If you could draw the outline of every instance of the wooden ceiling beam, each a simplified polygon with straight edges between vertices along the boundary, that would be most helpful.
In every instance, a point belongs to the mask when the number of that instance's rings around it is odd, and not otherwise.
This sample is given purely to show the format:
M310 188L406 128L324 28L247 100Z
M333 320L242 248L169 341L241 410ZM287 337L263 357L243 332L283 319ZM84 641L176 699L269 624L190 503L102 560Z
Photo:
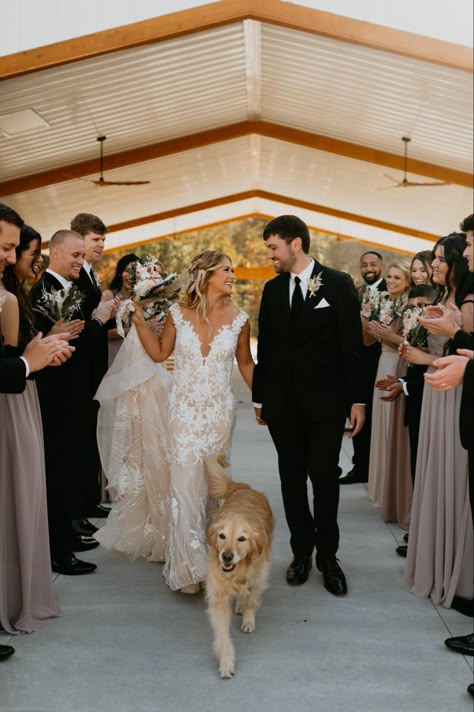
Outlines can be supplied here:
M108 226L109 233L120 231L199 211L208 209L253 198L259 198L279 203L285 203L303 209L316 212L386 230L410 236L429 240L435 242L440 236L391 223L336 209L288 196L258 189L254 189L230 195L153 214L132 220L119 223Z
M277 0L221 0L216 2L71 39L5 56L0 57L0 79L6 79L49 68L143 45L150 44L248 19L281 26L379 50L464 71L473 72L473 56L470 48L448 42L337 15L331 13Z
M380 165L399 171L403 171L403 156L333 138L263 121L246 121L185 136L106 156L104 161L106 177L109 171L126 166L155 159L252 134L256 134L310 148ZM37 189L50 185L70 180L75 180L98 173L98 158L85 161L14 179L0 183L0 197ZM474 180L471 174L434 164L410 158L408 166L411 173L471 188L474 186ZM106 189L98 186L98 190Z

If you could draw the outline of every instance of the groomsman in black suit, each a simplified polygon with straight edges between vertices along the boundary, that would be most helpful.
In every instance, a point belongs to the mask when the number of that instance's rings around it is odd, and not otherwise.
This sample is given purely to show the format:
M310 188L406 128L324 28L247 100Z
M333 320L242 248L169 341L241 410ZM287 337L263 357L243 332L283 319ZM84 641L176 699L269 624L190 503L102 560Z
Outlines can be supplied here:
M26 381L30 374L41 369L50 364L66 361L73 351L62 338L54 336L44 339L39 334L28 344L22 355L16 348L4 345L0 329L0 393L18 394L24 392ZM19 244L20 230L24 223L23 219L15 211L4 204L0 203L0 278L6 265L13 265L16 261L16 248ZM14 647L6 645L0 645L0 662L7 660L14 652ZM1 303L0 305L0 324L1 322Z
M93 312L99 305L102 295L96 270L104 250L107 228L101 219L93 214L78 213L71 222L71 229L84 237L85 253L83 266L75 283L81 291L85 294L85 298L82 309L86 321L90 319ZM89 517L107 517L110 509L100 504L100 485L101 467L96 438L97 418L99 405L97 401L93 400L99 385L108 368L108 349L107 328L116 324L109 322L106 328L102 329L98 338L95 356L92 363L93 371L90 384L91 389L90 398L90 425L91 429L89 457L89 462L86 470L88 479L88 494L85 514ZM83 522L75 526L84 526Z
M259 317L258 360L254 373L253 396L257 422L268 426L277 451L284 507L291 537L290 542L294 557L287 571L287 582L292 585L304 584L312 565L312 552L316 546L316 565L323 575L325 587L335 595L346 594L347 586L344 574L336 559L339 541L337 518L339 495L339 457L346 416L350 412L352 435L358 434L363 424L366 396L362 372L362 339L360 309L356 291L349 275L323 266L309 256L310 236L306 224L295 216L285 215L272 220L263 232L268 257L279 275L265 284L262 296ZM308 503L307 484L308 476L313 488L313 513Z
M353 439L354 454L353 459L353 469L346 475L340 477L340 484L350 484L368 481L368 471L370 454L372 403L376 373L381 352L381 344L376 341L373 345L363 347L363 368L367 398L364 424L361 430ZM384 268L382 255L374 251L367 251L360 257L360 270L364 283L359 290L359 298L361 302L367 290L374 291L386 291L386 282L382 275Z
M91 441L90 412L92 366L101 337L104 324L110 316L113 302L101 302L74 342L76 350L69 362L60 369L47 368L37 376L37 385L42 415L44 435L50 541L53 571L69 575L91 573L97 566L75 558L74 552L95 548L97 542L81 535L89 532L72 531L73 514L84 511L87 504L87 490L84 486L84 478L87 471ZM69 286L72 280L77 279L84 261L84 240L82 236L69 230L60 230L53 235L49 243L50 257L49 267L31 290L33 310L41 302L44 293L50 294ZM35 310L36 326L45 333L51 328L52 322ZM80 310L76 313L80 319L84 316Z

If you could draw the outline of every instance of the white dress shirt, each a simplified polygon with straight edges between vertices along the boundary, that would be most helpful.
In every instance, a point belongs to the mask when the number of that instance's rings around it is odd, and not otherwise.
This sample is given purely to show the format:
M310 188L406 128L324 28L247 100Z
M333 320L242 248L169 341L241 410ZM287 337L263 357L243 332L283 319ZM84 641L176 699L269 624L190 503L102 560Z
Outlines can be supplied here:
M71 283L71 280L68 280L59 274L55 272L49 268L48 269L47 267L46 272L54 276L60 283L63 288L67 288Z
M289 294L290 308L293 294L295 287L295 277L299 277L300 281L300 286L303 297L303 301L305 300L308 288L308 281L311 277L312 272L314 267L314 261L315 260L311 259L308 265L301 273L297 274L292 272L290 273L289 288Z

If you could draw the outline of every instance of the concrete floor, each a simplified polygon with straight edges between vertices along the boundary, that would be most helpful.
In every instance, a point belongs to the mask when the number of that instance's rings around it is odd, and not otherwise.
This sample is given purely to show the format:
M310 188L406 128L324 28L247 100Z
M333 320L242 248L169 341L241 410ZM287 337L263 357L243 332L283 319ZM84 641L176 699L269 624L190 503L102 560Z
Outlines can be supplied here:
M15 644L17 654L0 666L0 712L185 712L199 710L226 712L312 711L323 712L437 712L473 710L472 700L464 691L473 678L473 660L447 651L442 640L451 635L463 635L472 631L472 620L409 594L403 580L404 562L393 551L403 532L385 524L367 500L366 488L359 484L341 488L340 522L341 532L340 560L348 578L349 595L338 600L324 589L320 573L313 569L309 580L302 588L288 588L284 573L291 557L279 489L275 454L267 429L256 427L248 395L237 381L238 395L245 400L239 406L232 461L234 479L247 481L268 495L277 520L271 580L257 619L257 631L251 636L240 632L237 619L233 620L232 633L237 655L237 674L231 681L219 679L211 646L211 636L202 596L187 597L167 590L158 564L131 560L101 548L82 556L98 564L98 571L87 577L56 576L55 586L64 618L46 622L35 634L0 639ZM345 438L340 463L345 471L350 469L351 443Z

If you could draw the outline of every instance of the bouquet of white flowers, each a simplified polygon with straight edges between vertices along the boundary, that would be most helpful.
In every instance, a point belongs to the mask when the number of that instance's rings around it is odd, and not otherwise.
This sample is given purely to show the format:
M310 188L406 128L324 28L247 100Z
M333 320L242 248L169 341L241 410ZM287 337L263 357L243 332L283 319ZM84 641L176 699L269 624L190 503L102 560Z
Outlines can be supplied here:
M377 313L379 304L379 299L381 292L369 288L365 289L362 297L361 308L361 316L372 321Z
M80 310L85 294L79 290L77 286L71 282L67 287L60 289L49 291L43 286L40 298L32 309L41 314L53 323L55 323L60 320L67 322L75 318Z
M123 339L125 337L124 326L129 319L134 310L134 302L138 302L143 306L144 316L147 321L153 318L155 322L162 322L166 317L170 304L178 298L181 285L181 279L178 273L163 273L158 259L150 255L145 255L142 260L131 263L130 268L130 278L132 286L130 299L123 302L116 315L117 331Z
M372 318L386 326L390 326L395 319L401 316L401 312L403 303L402 299L392 299L390 293L387 291L381 291L379 295L377 306L373 314Z

